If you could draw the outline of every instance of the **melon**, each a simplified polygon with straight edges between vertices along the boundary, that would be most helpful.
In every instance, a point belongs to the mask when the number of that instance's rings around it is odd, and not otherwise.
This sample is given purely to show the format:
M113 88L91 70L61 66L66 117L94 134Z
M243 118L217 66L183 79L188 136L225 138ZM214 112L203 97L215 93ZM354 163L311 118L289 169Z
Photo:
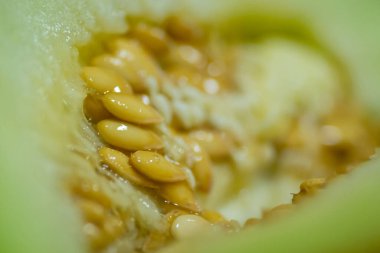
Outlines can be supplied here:
M379 75L380 59L377 3L370 1L320 1L315 3L295 0L284 2L277 1L148 1L37 1L1 2L0 13L0 80L3 90L0 101L2 118L0 163L1 169L0 252L133 252L137 251L196 252L305 252L375 252L380 247L377 237L379 233L379 162L375 150L379 143Z

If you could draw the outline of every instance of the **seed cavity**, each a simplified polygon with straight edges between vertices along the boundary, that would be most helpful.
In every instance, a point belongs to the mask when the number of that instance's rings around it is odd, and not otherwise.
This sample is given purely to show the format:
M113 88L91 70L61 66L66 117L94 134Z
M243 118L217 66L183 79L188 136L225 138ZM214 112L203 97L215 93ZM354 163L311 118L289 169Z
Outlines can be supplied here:
M220 41L218 34L208 33L189 19L173 16L163 20L161 24L143 21L137 17L128 18L129 32L118 37L112 35L100 48L105 50L90 61L89 66L83 67L81 74L87 86L87 95L83 102L83 112L89 123L98 133L104 146L97 149L101 162L94 167L103 166L114 173L98 173L90 180L78 180L72 190L84 219L83 233L87 236L95 252L122 251L118 247L132 231L141 245L135 251L143 252L155 250L173 239L184 239L208 231L236 232L242 228L235 220L227 220L216 210L202 210L197 201L198 197L207 204L209 200L221 197L225 192L228 198L251 182L258 169L276 166L276 172L310 178L346 172L350 166L367 158L377 143L367 131L379 132L365 125L363 116L344 100L344 105L328 115L310 120L308 115L296 115L284 123L285 128L289 127L288 135L281 136L270 128L263 133L248 133L246 140L244 127L240 128L240 118L250 115L236 96L245 91L235 70L243 64L235 65L236 55L243 49L241 44ZM147 195L160 209L165 226L161 232L146 226L140 234L141 216L125 209L125 205L111 197L116 185L122 187L125 181L141 188L136 189ZM301 184L299 193L293 195L292 204L296 204L306 196L312 195L325 185L326 178L313 178ZM291 205L281 205L264 212L263 218L278 217L291 211ZM234 103L234 111L226 105L227 114L213 112L215 104ZM259 105L251 114L263 119L267 108ZM254 66L260 71L253 72L261 81L261 64L259 60ZM257 224L260 220L253 218L247 221L244 227ZM109 185L97 182L98 177L105 176ZM314 171L310 164L326 171ZM237 122L227 122L235 114ZM165 116L165 121L156 108ZM227 132L227 126L234 130ZM242 94L243 99L251 99ZM241 135L235 133L242 129Z
M162 117L152 106L146 105L141 101L141 99L133 95L123 94L109 93L104 96L102 100L104 105L108 111L118 118L125 121L138 124L155 124L159 123L163 121Z
M163 148L163 143L160 137L152 131L130 124L119 121L113 120L102 120L97 124L97 128L101 137L108 143L119 148L132 151L141 150L155 150Z
M151 179L160 182L167 182L165 183L176 182L186 180L186 175L182 168L178 165L173 163L163 156L155 152L145 151L137 151L131 155L131 163L137 171L138 171L142 174Z

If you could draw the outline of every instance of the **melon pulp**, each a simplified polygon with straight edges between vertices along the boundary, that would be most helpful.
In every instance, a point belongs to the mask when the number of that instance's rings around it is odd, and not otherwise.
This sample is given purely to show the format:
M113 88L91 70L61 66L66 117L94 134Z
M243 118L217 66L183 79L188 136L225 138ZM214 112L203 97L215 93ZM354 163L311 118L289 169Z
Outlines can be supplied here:
M89 31L96 32L103 30L110 32L121 32L124 28L124 13L119 10L160 15L160 11L171 8L152 4L140 5L131 3L121 4L115 1L107 8L84 2L53 2L37 1L32 3L22 2L7 4L2 3L1 24L2 37L8 38L1 42L1 84L5 86L1 101L1 107L4 124L1 131L3 139L1 151L1 166L3 170L1 185L1 191L5 196L2 204L1 217L1 233L3 252L80 252L84 250L83 240L76 231L80 231L77 215L56 180L56 174L60 167L85 165L70 152L77 147L66 147L77 141L82 145L81 136L77 136L73 130L85 127L84 123L79 117L81 108L70 105L81 103L83 88L76 84L81 82L78 73L77 53L74 47L89 40ZM311 23L316 24L316 30L320 29L322 34L326 34L326 41L341 41L344 46L340 48L330 47L347 58L354 76L354 81L369 87L363 89L357 88L363 95L367 90L374 98L378 92L374 84L377 74L371 69L376 67L376 52L370 51L371 45L377 36L365 40L369 47L363 48L353 42L358 51L351 50L351 46L343 43L346 37L338 32L333 31L334 26L319 25L317 14L311 15ZM353 27L360 27L359 23L353 22ZM57 230L68 231L57 235ZM337 22L345 19L338 15ZM300 9L307 8L300 4ZM368 61L374 64L362 63ZM371 103L371 108L377 108ZM328 21L324 19L321 24ZM370 15L365 18L370 19Z

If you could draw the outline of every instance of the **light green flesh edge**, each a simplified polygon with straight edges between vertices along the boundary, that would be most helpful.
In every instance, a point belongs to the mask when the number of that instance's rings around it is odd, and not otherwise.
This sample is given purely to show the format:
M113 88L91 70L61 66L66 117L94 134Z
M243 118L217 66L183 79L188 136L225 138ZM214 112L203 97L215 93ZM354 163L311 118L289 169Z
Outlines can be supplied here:
M376 118L380 115L380 78L379 74L380 64L380 17L379 13L380 1L333 0L313 1L294 0L226 1L174 1L107 1L108 9L98 2L81 0L61 1L26 0L12 1L0 1L0 82L2 90L0 94L0 114L2 118L0 128L0 252L37 252L41 253L86 252L84 240L80 233L79 218L57 181L56 171L61 167L70 166L71 158L62 159L68 151L64 140L70 137L70 129L74 124L72 114L77 114L80 109L69 106L78 103L82 89L78 74L67 71L77 64L77 54L73 48L88 41L91 33L102 31L122 32L124 12L119 10L153 16L178 8L193 12L201 19L212 19L214 23L222 22L226 16L245 10L285 19L278 24L292 26L294 20L304 22L325 47L330 49L346 65L354 84L354 90L359 100L363 101ZM193 243L190 248L185 244L175 246L178 252L364 252L371 247L379 249L380 220L377 216L380 212L380 159L374 159L350 175L342 177L312 202L301 207L294 217L242 233L227 240ZM252 17L252 30L261 21ZM65 97L70 97L70 101L63 101ZM110 14L110 19L103 19Z

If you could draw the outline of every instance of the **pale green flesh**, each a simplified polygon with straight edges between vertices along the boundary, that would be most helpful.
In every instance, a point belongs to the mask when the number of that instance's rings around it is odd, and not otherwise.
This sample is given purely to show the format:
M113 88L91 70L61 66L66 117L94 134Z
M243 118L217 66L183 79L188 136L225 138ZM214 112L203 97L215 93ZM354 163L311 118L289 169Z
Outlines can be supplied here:
M301 205L297 206L293 213L280 219L275 219L270 223L255 227L236 235L228 235L229 239L221 238L215 238L199 239L199 244L196 245L192 242L183 242L161 252L179 252L183 253L192 252L217 252L221 253L236 252L258 252L262 253L283 252L309 252L313 253L324 252L334 253L339 252L378 252L380 245L378 238L380 231L380 220L378 216L380 209L380 189L378 185L380 174L380 159L377 157L358 168L349 175L342 176L336 180L316 197Z
M1 126L0 163L1 172L0 183L0 252L85 252L85 247L80 232L78 218L56 182L56 171L58 166L70 166L71 160L53 160L58 156L62 158L67 151L64 140L70 136L70 128L78 127L73 122L79 113L78 109L67 106L59 99L51 97L70 97L70 104L80 103L80 97L71 88L81 90L78 74L69 71L78 67L74 45L84 44L89 38L87 31L96 32L102 31L123 32L124 11L111 12L122 9L143 13L149 11L158 14L164 9L169 9L170 1L160 6L149 1L137 5L134 1L109 1L110 9L102 9L89 1L1 1L0 6L0 81L2 89L0 103ZM312 205L300 211L300 215L272 226L259 228L255 231L245 233L228 242L229 247L220 242L208 245L199 244L199 252L254 252L286 252L351 252L362 252L363 247L375 242L375 235L380 233L380 225L377 216L380 211L380 188L376 187L380 177L379 170L380 164L378 159L363 167L360 171L332 187ZM379 115L380 79L378 70L380 66L380 36L378 30L380 19L378 12L379 4L374 1L303 1L299 0L285 1L257 1L250 3L243 1L236 3L214 0L199 8L204 1L189 1L186 8L201 10L196 12L202 19L212 9L219 19L235 10L239 10L240 6L259 12L289 15L305 20L322 43L346 63L353 80L359 99L365 100L370 109ZM96 15L106 16L110 19L97 19ZM54 146L52 154L43 153ZM334 220L340 221L340 225L332 226ZM346 201L338 201L336 196L340 197ZM197 251L192 245L188 250ZM53 89L55 95L48 95Z

